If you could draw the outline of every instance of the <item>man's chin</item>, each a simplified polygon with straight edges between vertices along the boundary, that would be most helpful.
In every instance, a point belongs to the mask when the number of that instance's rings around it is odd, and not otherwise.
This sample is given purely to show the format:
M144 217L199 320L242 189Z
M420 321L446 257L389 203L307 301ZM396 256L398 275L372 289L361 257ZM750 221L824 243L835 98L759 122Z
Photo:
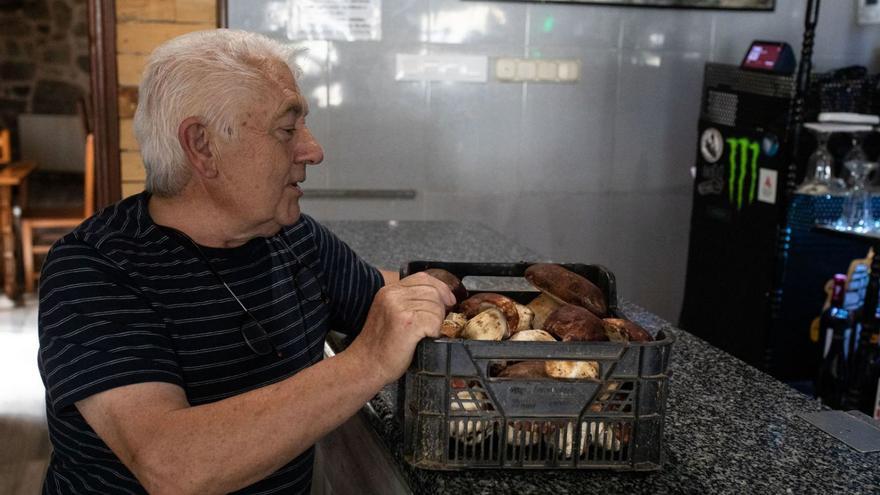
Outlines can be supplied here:
M279 214L276 218L277 222L283 227L291 226L298 222L301 216L301 211L298 205L291 205L284 211L279 213Z

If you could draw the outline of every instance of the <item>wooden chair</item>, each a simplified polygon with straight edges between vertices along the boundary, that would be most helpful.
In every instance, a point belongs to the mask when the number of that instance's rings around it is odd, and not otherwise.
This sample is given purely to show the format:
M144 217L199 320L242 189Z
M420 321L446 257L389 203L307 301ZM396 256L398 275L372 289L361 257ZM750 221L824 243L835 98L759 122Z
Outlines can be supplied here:
M36 257L47 253L55 241L60 237L57 233L61 230L68 231L72 229L94 213L94 193L95 189L94 172L94 135L90 133L86 135L84 181L84 203L82 208L62 208L25 211L22 216L21 225L21 249L24 267L25 287L25 292L34 292L40 273L35 266Z
M11 141L9 129L0 129L0 165L4 165L10 163L12 159Z

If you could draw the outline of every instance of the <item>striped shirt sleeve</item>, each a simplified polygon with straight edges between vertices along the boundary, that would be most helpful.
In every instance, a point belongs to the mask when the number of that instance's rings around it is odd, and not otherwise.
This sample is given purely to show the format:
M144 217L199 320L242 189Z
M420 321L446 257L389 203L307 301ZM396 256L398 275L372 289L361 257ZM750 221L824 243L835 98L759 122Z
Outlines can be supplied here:
M55 245L47 257L41 276L39 314L39 366L47 392L47 405L60 413L78 401L100 392L128 384L159 381L183 386L183 379L162 319L136 289L130 285L121 270L99 254L93 247L67 237Z
M322 265L325 273L329 295L332 306L331 324L333 329L354 336L359 333L366 319L370 307L377 292L385 283L380 271L361 258L343 241L325 227L309 217L304 216L314 233Z

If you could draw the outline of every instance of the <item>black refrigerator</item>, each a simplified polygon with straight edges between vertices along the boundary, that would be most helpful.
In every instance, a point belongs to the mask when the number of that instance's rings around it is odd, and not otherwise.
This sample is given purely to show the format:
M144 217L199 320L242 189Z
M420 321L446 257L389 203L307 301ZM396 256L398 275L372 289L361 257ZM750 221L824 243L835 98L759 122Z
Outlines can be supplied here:
M698 137L685 293L679 326L759 368L787 381L810 380L819 359L816 344L810 340L810 322L822 310L824 281L836 272L845 272L851 259L864 256L867 248L851 241L822 236L811 229L817 219L830 219L839 214L841 198L785 196L786 180L795 180L789 173L789 117L796 85L794 77L744 71L737 66L711 63L705 67Z

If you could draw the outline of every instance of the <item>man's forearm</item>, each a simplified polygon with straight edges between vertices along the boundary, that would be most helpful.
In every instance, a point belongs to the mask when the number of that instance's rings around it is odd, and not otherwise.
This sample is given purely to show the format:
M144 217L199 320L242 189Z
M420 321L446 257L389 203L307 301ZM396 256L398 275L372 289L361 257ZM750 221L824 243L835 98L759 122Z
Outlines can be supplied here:
M153 438L140 458L132 459L134 470L150 492L225 493L244 487L268 476L305 450L352 415L382 387L380 380L364 372L364 365L352 355L343 352L278 383L211 404L175 410L163 415Z

